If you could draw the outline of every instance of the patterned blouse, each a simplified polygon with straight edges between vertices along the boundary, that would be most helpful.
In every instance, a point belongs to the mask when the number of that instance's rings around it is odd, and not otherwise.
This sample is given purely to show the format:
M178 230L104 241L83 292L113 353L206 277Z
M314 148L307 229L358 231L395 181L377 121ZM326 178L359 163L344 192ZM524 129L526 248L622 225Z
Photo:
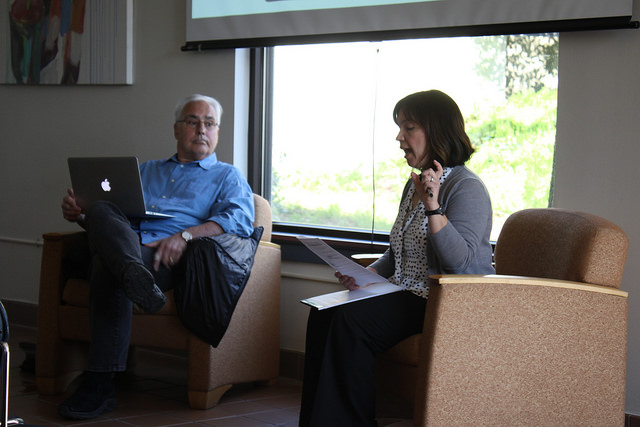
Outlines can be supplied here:
M398 215L390 233L390 246L395 256L395 271L388 281L408 290L421 297L427 298L429 289L427 284L428 272L429 268L427 258L428 218L425 207L421 201L412 209L412 199L415 193L415 186L411 185L400 204ZM453 168L445 167L440 182L441 186Z

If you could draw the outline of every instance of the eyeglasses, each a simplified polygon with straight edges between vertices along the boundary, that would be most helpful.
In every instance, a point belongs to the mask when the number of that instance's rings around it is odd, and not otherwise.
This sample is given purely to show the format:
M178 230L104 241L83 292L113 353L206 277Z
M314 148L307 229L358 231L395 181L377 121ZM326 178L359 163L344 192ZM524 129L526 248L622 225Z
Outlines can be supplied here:
M205 128L208 130L212 129L218 126L218 124L213 120L202 120L190 118L186 118L188 119L181 120L177 120L176 123L184 123L187 127L195 129L200 127L200 123L204 124Z

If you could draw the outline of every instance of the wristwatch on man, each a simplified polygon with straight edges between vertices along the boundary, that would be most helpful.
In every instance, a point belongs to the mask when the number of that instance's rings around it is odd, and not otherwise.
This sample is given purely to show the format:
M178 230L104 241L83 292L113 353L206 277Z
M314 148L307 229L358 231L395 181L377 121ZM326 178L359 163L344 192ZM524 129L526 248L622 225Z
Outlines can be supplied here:
M189 243L193 238L192 234L189 232L185 230L181 233L181 237L186 241L184 242Z

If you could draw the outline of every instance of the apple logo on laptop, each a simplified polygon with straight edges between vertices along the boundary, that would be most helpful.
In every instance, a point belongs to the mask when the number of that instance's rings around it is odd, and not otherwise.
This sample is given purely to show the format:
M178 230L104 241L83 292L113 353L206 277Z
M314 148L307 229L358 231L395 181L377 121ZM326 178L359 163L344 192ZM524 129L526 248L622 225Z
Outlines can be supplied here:
M101 187L103 191L107 192L111 191L111 188L110 183L108 179L104 179L101 183Z

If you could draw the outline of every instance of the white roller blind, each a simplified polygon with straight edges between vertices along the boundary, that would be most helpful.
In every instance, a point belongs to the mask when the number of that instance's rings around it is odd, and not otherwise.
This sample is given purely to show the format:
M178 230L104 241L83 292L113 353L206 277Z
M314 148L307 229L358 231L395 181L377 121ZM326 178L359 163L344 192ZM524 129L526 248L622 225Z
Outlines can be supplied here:
M398 38L405 34L449 34L456 32L463 34L493 34L501 32L524 32L598 29L630 26L633 0L422 0L194 0L187 0L187 43L207 41L207 47L232 47L265 46L283 43L391 38Z

